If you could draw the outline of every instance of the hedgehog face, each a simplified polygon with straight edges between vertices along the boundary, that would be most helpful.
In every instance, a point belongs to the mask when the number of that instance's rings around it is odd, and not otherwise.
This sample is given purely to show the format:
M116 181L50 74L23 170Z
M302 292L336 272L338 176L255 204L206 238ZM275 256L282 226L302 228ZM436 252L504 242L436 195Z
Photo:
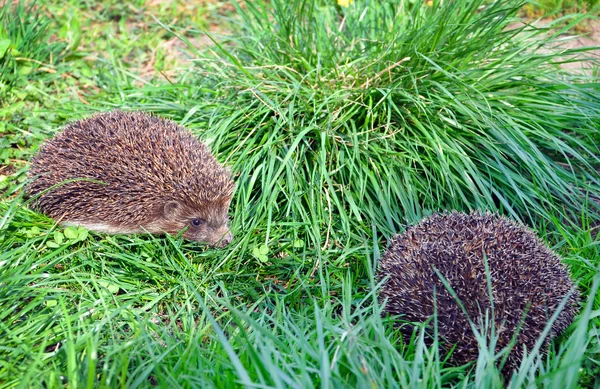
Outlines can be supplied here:
M170 233L177 233L184 229L183 238L209 244L212 246L224 247L230 243L233 237L228 225L228 217L229 199L205 204L202 207L186 205L176 201L170 201L165 204L164 209L162 225L167 226L164 230Z

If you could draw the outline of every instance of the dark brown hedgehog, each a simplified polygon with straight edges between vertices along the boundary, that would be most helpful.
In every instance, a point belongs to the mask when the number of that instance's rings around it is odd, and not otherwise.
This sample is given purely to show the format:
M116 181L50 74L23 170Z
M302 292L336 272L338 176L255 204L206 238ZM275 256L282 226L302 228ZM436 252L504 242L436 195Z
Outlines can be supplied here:
M385 309L388 313L401 316L401 321L426 322L437 311L438 336L446 352L455 346L450 359L459 365L477 359L479 353L477 340L467 317L436 272L442 275L457 296L478 331L490 336L489 326L484 326L486 313L491 320L491 306L487 281L491 281L495 329L497 340L496 353L507 347L518 330L515 344L502 371L506 374L518 367L522 359L524 345L530 352L549 320L564 299L569 295L566 306L551 327L550 338L559 334L571 323L577 312L579 296L561 260L528 229L503 217L487 213L473 212L469 214L455 212L434 215L407 229L405 233L395 236L380 261L378 275L380 281L387 277L380 290L380 300L386 302ZM409 324L401 329L405 339L409 339L413 328ZM484 257L488 260L489 278L486 274ZM433 334L433 320L428 327L429 336Z
M214 245L226 246L233 238L228 226L228 210L234 187L230 174L213 156L208 149L189 132L172 121L139 112L114 111L100 114L70 124L52 139L43 144L34 158L29 173L31 181L25 191L32 197L34 208L66 225L82 225L90 230L111 233L136 233L140 232L176 234L187 227L184 238Z

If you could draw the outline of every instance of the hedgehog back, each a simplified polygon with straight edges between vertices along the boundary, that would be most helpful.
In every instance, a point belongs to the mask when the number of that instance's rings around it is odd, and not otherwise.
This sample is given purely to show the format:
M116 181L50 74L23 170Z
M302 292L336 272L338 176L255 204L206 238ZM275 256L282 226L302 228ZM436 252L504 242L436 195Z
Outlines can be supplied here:
M503 217L475 212L468 214L454 212L447 214L436 214L407 229L405 233L394 237L380 262L379 279L389 276L382 286L380 297L387 300L386 309L390 313L403 315L402 319L411 322L425 322L436 310L439 334L447 346L457 345L452 355L455 362L462 363L477 359L478 345L470 324L456 300L444 285L436 271L446 280L477 327L482 330L481 319L491 312L491 303L488 291L485 259L488 265L499 350L507 346L519 327L517 344L510 355L506 365L509 370L520 363L523 343L530 351L554 312L568 294L573 291L566 306L552 326L550 338L562 332L572 321L576 311L578 294L573 290L573 284L559 258L538 239L530 230ZM410 336L411 326L404 327L406 337Z
M183 128L172 121L138 112L113 111L95 115L90 118L72 123L41 147L34 159L29 174L32 180L27 190L30 196L41 195L33 203L40 211L54 218L60 218L65 221L96 222L135 227L148 223L157 217L166 201L177 200L190 207L200 207L208 202L217 201L231 197L233 184L228 171L221 166L204 144ZM60 186L42 193L55 185Z

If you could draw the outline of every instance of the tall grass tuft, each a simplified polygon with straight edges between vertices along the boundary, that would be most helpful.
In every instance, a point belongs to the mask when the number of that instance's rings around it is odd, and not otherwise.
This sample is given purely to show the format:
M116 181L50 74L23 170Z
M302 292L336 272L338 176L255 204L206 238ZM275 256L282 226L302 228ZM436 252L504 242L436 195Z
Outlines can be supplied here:
M230 45L216 43L213 58L197 58L196 82L189 77L185 81L199 86L192 100L207 110L190 113L194 119L207 120L214 147L233 164L241 188L236 207L246 209L250 203L268 224L275 219L302 221L322 231L319 244L325 246L338 231L346 236L371 231L371 223L387 234L435 209L495 209L525 221L560 214L571 217L578 212L589 194L600 191L598 127L600 123L600 96L597 80L590 75L565 73L558 64L568 62L582 64L587 50L554 49L560 30L513 26L521 1L493 2L478 0L424 3L408 1L357 1L345 9L313 1L273 1L268 8L251 1L240 9L243 33ZM593 212L597 213L598 203L591 201Z

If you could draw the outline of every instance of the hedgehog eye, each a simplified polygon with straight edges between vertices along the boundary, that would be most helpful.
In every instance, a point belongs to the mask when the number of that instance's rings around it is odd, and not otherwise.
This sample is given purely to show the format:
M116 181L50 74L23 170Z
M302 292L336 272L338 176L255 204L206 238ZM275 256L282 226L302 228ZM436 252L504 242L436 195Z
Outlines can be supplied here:
M192 219L191 222L192 226L198 227L199 226L203 223L203 220L198 218L194 218L196 219Z

